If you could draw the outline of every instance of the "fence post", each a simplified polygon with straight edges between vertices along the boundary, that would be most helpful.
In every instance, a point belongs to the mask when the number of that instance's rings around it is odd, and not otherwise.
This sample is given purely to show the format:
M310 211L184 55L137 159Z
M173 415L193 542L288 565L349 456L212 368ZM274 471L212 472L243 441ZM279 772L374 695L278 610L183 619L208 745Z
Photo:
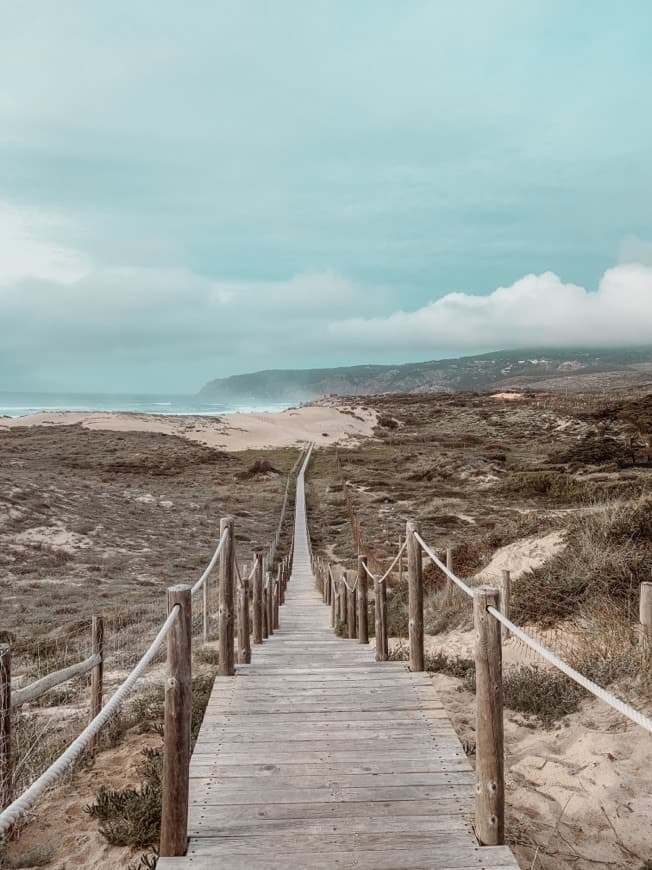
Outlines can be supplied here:
M423 601L422 558L421 548L414 535L418 530L418 526L412 522L408 522L406 526L406 532L408 563L409 621L410 670L414 672L425 671L424 656Z
M0 644L0 810L5 808L11 802L12 790L13 767L12 758L11 721L11 647L6 644Z
M339 590L340 613L339 618L339 623L344 626L348 626L348 598L346 585L344 581L346 577L342 576L340 581Z
M377 577L374 582L375 606L375 634L376 652L375 657L377 661L388 661L387 617L386 596L386 585L387 579L380 583Z
M487 610L488 606L499 607L499 590L489 587L480 587L474 590L473 605L475 636L476 710L476 834L482 845L492 846L504 844L504 759L501 625Z
M268 587L266 581L263 585L262 596L262 631L263 641L269 637L268 612L267 602L268 600Z
M652 646L652 582L645 581L640 584L640 594L639 617L642 628L642 633L643 667L646 667Z
M286 564L285 559L282 559L279 566L280 578L280 587L279 591L280 599L280 605L284 605L285 601L286 574Z
M347 607L347 633L349 639L356 639L356 599L355 572L351 571L346 571L347 582L351 585L346 587Z
M367 574L364 567L366 564L366 557L359 555L358 560L358 639L360 644L368 644L368 589Z
M331 627L335 629L337 625L337 594L334 579L330 565L328 563L327 571L329 588L330 590L331 614Z
M505 568L502 572L502 582L500 592L500 609L503 615L509 619L510 615L511 583L511 572ZM511 635L510 630L505 626L501 625L502 635L503 641L508 639Z
M398 542L398 548L399 554L398 563L398 578L399 586L402 582L403 578L403 556L401 550L403 544L403 540L401 535L399 535Z
M445 585L445 594L443 598L443 602L445 606L450 606L453 604L455 587L448 577L444 577ZM453 562L453 550L450 546L446 548L446 566L449 571L453 572L454 563Z
M220 536L227 530L227 536L220 554L219 594L219 651L218 676L230 676L235 673L234 658L234 573L234 517L226 517L221 520L220 529Z
M103 702L103 682L104 660L104 624L102 616L93 616L91 629L92 635L92 655L100 655L100 663L94 667L91 673L91 689L90 722L101 712ZM92 753L95 749L98 741L98 734L92 738L89 744L89 748Z
M178 605L180 613L169 631L167 646L167 677L165 690L164 741L160 852L161 857L183 856L187 848L187 830L192 702L192 677L191 673L192 641L191 586L177 585L169 588L167 592L168 612Z
M267 617L267 623L268 635L272 636L274 632L274 621L273 617L274 609L274 587L273 576L271 570L266 571L266 585L267 595L266 599Z
M262 644L263 640L263 619L262 615L263 607L263 574L262 553L261 549L254 552L255 568L253 582L253 644Z
M248 579L243 579L239 594L239 612L238 629L239 635L238 639L239 653L239 663L249 664L251 660L250 618L249 609L249 583Z
M275 588L274 611L274 628L279 630L280 624L280 615L281 581L282 574L281 571L281 566L279 563L277 574Z

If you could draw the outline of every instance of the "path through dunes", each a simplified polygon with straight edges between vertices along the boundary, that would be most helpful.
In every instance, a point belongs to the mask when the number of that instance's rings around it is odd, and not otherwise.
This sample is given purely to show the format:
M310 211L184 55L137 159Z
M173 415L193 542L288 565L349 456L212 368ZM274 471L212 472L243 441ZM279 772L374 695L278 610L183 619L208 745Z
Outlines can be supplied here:
M281 626L263 645L254 647L252 665L238 665L236 677L217 678L191 763L189 842L187 857L159 859L160 870L249 868L255 870L282 868L392 868L518 868L508 847L479 847L470 826L475 777L427 674L411 674L403 662L376 663L370 647L335 637L312 572L305 518L304 467L298 477L293 570L281 616Z

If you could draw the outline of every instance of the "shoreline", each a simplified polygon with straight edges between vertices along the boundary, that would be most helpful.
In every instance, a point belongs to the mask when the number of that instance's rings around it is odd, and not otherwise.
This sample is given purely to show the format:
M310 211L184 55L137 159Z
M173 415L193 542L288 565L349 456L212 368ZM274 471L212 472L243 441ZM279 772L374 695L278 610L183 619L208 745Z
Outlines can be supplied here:
M322 445L355 443L359 438L372 437L377 418L376 412L348 402L330 399L277 411L232 411L219 414L192 414L150 413L139 411L44 411L19 417L0 417L0 432L19 429L78 425L86 429L119 432L149 432L176 436L210 447L232 452L251 449L270 449L293 446L310 440Z

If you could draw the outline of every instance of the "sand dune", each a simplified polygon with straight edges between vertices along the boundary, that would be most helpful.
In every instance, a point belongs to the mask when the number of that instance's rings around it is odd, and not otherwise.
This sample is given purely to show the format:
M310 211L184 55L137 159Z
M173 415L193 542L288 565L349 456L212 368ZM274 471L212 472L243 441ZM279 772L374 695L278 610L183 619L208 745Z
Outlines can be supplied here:
M42 412L21 418L6 418L0 422L0 428L7 427L80 425L88 429L112 431L142 431L175 435L210 446L230 451L286 447L312 440L320 444L348 443L372 435L376 420L376 412L356 407L354 411L342 403L320 402L312 405L275 412L232 413L220 417L152 415L121 412Z

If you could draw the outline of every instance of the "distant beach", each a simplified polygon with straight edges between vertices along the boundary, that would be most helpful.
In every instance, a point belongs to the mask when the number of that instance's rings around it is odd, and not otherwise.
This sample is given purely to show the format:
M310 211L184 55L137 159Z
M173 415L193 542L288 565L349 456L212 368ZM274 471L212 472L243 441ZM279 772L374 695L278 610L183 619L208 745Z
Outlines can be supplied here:
M144 414L183 416L193 415L212 416L241 412L282 411L291 405L287 402L274 402L254 404L245 402L228 404L211 402L194 395L162 394L114 394L92 393L49 393L0 391L0 416L21 417L44 412L124 412Z

